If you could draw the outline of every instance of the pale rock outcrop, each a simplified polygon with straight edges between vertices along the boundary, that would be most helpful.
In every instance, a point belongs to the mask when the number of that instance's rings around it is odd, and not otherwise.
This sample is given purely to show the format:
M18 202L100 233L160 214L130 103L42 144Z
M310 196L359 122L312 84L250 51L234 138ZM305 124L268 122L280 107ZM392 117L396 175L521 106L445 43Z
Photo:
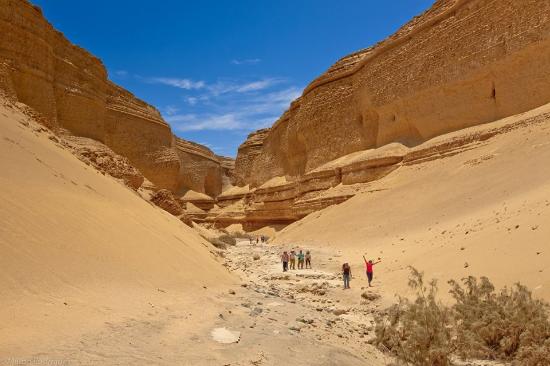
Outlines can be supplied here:
M105 145L95 140L87 138L70 135L65 135L61 137L64 145L70 148L79 159L92 166L102 173L108 174L113 177L122 180L128 186L135 190L141 187L144 181L144 177L135 167L131 165L127 158L119 155L115 153Z
M173 215L178 216L184 213L181 205L172 193L172 192L166 189L160 189L151 197L150 201L159 207Z
M202 193L189 190L178 200L184 205L190 203L199 208L206 211L211 210L215 206L216 200L211 197L207 195Z

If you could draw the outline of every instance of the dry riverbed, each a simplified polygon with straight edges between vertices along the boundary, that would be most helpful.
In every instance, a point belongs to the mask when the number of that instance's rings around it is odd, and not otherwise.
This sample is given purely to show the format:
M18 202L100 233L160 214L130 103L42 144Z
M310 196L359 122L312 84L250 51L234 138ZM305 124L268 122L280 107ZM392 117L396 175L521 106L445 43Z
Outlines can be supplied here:
M297 365L385 365L390 361L368 342L374 337L374 314L380 309L378 288L365 289L366 280L352 280L352 290L344 290L340 274L336 271L322 270L315 267L316 260L328 261L327 254L313 253L314 269L292 270L283 273L279 257L282 249L267 244L255 246L241 240L237 245L225 251L225 266L241 278L243 283L219 298L227 304L225 311L220 313L217 326L233 332L240 332L239 343L221 344L217 351L222 351L227 361L224 365L269 365L287 361ZM363 273L355 273L358 279Z

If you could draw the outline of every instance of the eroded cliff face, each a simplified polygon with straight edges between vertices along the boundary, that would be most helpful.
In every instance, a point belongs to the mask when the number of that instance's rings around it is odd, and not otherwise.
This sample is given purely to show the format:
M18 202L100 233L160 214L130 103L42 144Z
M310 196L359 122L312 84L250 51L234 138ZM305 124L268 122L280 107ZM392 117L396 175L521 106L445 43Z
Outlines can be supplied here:
M252 170L254 177L244 182L257 186L276 176L284 175L293 180L330 161L353 152L379 147L392 142L413 146L441 134L488 122L532 109L550 101L550 2L534 0L517 1L513 0L440 0L428 11L405 25L393 36L373 47L342 58L325 73L308 86L299 100L277 121L264 138L261 149L252 155L243 149L237 158L236 175L241 176Z
M206 147L180 138L176 138L176 144L178 156L181 163L178 182L177 192L182 194L189 190L201 193L205 193L211 197L215 197L220 194L222 190L224 171L219 157Z
M235 202L235 195L222 195L219 199L231 202L235 209L224 208L217 216L231 222L236 217L252 226L297 220L314 211L344 201L363 189L366 183L389 174L400 166L443 156L469 144L469 137L428 149L422 148L423 143L437 136L493 121L529 110L550 102L550 2L534 0L439 0L426 12L410 21L392 36L374 46L343 57L306 88L303 93L269 130L250 135L239 151L236 162L236 183L249 189L242 199L241 209ZM242 217L236 214L240 208Z
M238 150L238 157L235 163L234 181L236 185L243 186L254 180L255 182L255 174L254 170L255 162L262 150L264 141L269 132L269 129L261 129L250 134L245 142L241 144Z
M220 193L225 180L231 169L222 167L222 160L205 147L178 139L173 135L169 125L163 120L158 110L108 80L106 70L101 61L85 50L72 44L49 24L39 9L25 0L0 0L0 89L4 95L28 105L43 115L45 124L52 129L66 129L76 136L89 138L105 144L116 153L123 156L158 188L172 190L175 194L191 190L215 196Z

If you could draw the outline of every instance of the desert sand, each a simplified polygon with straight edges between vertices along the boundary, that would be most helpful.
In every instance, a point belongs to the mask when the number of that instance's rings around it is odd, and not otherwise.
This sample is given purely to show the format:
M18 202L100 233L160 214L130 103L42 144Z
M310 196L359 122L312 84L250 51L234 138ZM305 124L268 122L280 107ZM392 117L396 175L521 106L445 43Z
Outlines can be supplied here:
M236 160L217 155L205 146L176 137L157 109L110 81L103 63L84 49L74 45L48 23L40 9L27 0L7 0L0 3L0 255L0 364L135 365L377 365L392 364L389 356L372 346L374 319L400 296L410 296L407 281L411 265L440 282L440 299L449 302L447 280L486 275L499 288L519 282L529 287L537 298L550 301L550 167L549 23L550 3L538 1L441 0L380 43L343 57L305 88L303 93L271 127L251 133L239 148ZM313 269L281 272L280 253L292 249L312 250ZM343 290L339 271L344 261L352 264L351 290ZM376 261L373 287L367 287L362 256ZM219 245L220 236L239 237L235 246ZM269 236L269 244L253 245L247 237Z
M67 149L62 140L26 114L27 107L2 101L0 108L0 203L0 252L0 296L3 305L0 311L0 359L3 364L126 365L273 365L283 362L304 365L365 364L384 365L385 356L366 343L370 325L351 323L333 310L341 295L338 277L333 273L306 271L291 281L280 277L277 248L248 246L248 239L222 254L203 238L205 230L194 230L169 213L149 203L122 181L102 173L81 161ZM305 289L303 295L293 296L293 284L300 282L314 287L325 277L330 279L330 289L324 284L319 285L336 296L331 300ZM253 253L259 253L261 260L253 261ZM349 303L359 303L359 296ZM358 335L350 344L351 335Z
M548 258L548 239L550 235L550 172L548 164L550 157L550 104L532 111L489 124L438 137L418 147L420 149L487 130L499 131L495 136L487 140L460 146L451 153L419 164L402 166L385 177L361 186L361 192L347 201L312 214L276 234L275 242L318 248L343 256L338 262L347 261L354 264L355 272L363 272L362 255L374 260L381 257L383 262L375 267L375 281L390 302L395 294L407 294L408 265L425 271L427 277L440 279L442 298L446 297L445 282L451 279L460 279L469 275L489 277L499 287L519 282L530 287L536 296L550 300L550 262Z

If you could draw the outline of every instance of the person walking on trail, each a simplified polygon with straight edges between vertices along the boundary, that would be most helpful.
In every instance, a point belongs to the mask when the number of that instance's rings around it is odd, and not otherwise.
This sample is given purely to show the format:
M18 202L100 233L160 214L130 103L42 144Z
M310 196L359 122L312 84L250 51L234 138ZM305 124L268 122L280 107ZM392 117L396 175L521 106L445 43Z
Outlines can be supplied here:
M295 270L296 258L296 254L294 250L293 249L290 253L289 260L290 268L291 270Z
M302 250L300 250L297 256L298 258L298 269L303 269L304 265L304 254Z
M365 262L367 279L368 279L368 283L369 287L373 287L371 285L371 283L373 279L373 266L381 262L380 258L377 259L380 259L376 262L374 262L371 260L367 261L365 257L363 255L363 258Z
M344 289L350 289L350 285L349 285L351 277L351 268L349 264L348 263L344 263L342 267L342 272L344 284Z
M281 261L283 265L283 272L289 271L288 270L289 254L286 252L288 251L284 251L281 257Z
M309 266L310 270L311 268L311 255L309 249L307 252L306 250L305 259L305 266L307 270L308 266Z

